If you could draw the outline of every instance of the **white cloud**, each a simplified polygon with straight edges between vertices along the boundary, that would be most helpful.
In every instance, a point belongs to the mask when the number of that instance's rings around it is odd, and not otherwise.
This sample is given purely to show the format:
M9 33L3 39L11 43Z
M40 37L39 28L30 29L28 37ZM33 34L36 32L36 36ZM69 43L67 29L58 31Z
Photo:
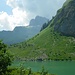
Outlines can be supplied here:
M19 25L26 25L28 18L27 20L27 15L26 11L21 10L17 7L18 8L14 8L12 11L13 15L10 15L8 20L10 21L8 22L14 24Z
M8 14L5 12L0 12L0 29L3 30L4 29L5 31L8 27L9 30L10 28L8 21ZM11 28L12 28L12 27L11 26Z
M13 30L15 28L13 27L20 26L26 26L28 24L28 20L26 11L22 10L17 7L12 10L12 15L8 15L7 13L2 11L1 13L0 11L0 31L3 30Z
M7 5L8 5L13 8L15 8L17 5L17 1L19 0L7 0Z
M38 0L7 0L7 4L13 8L17 7L22 10L25 10L28 14L29 18L35 17L37 15L43 16L51 19L52 15L55 15L57 10L62 7L63 3L67 0L40 0L42 1Z
M12 8L12 14L10 15L7 14L7 12L0 12L0 30L14 30L12 29L16 26L24 26L28 24L29 20L33 18L38 15L41 16L47 17L47 18L51 19L52 16L55 15L55 14L57 10L58 9L62 6L63 2L67 0L7 0L6 3L6 4Z

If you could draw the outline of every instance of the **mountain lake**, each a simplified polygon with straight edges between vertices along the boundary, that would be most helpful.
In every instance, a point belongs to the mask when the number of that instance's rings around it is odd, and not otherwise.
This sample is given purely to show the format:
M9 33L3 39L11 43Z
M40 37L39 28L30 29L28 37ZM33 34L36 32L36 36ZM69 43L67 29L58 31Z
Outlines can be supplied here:
M52 74L59 75L75 75L75 61L40 61L42 62L36 61L14 61L12 65L12 67L16 67L20 68L22 64L25 68L31 68L32 70L32 71L36 72L37 71L41 71L43 66L44 66L45 71L47 71Z

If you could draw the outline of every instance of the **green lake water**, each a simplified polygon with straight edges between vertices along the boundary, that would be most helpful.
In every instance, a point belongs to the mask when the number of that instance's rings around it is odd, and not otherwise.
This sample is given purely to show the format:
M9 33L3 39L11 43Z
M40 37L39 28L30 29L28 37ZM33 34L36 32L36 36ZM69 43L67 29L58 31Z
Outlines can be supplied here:
M33 61L14 61L12 65L14 67L20 67L22 63L24 67L27 68L32 68L32 71L40 71L44 65L45 70L52 74L59 75L75 75L75 61L45 61L41 62Z

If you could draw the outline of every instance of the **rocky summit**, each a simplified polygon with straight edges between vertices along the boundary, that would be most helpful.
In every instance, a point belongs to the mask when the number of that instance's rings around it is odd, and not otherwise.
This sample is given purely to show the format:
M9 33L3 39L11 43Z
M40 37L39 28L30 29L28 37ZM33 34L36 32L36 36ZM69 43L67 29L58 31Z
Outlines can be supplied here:
M69 36L74 36L75 38L75 0L67 0L63 6L62 8L57 11L57 15L55 17L53 22L54 28L55 31L59 32L64 35Z

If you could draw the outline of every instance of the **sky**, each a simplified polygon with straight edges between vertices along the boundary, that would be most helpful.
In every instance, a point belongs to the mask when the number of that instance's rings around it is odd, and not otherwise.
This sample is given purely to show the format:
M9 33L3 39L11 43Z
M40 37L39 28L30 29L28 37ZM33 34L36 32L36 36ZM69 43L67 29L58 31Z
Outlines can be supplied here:
M25 26L29 25L29 21L34 18L38 15L39 16L45 17L49 19L51 19L53 15L54 17L58 9L62 7L63 3L67 0L0 0L0 31L4 30L8 30L6 31L11 30L12 30L17 26Z

